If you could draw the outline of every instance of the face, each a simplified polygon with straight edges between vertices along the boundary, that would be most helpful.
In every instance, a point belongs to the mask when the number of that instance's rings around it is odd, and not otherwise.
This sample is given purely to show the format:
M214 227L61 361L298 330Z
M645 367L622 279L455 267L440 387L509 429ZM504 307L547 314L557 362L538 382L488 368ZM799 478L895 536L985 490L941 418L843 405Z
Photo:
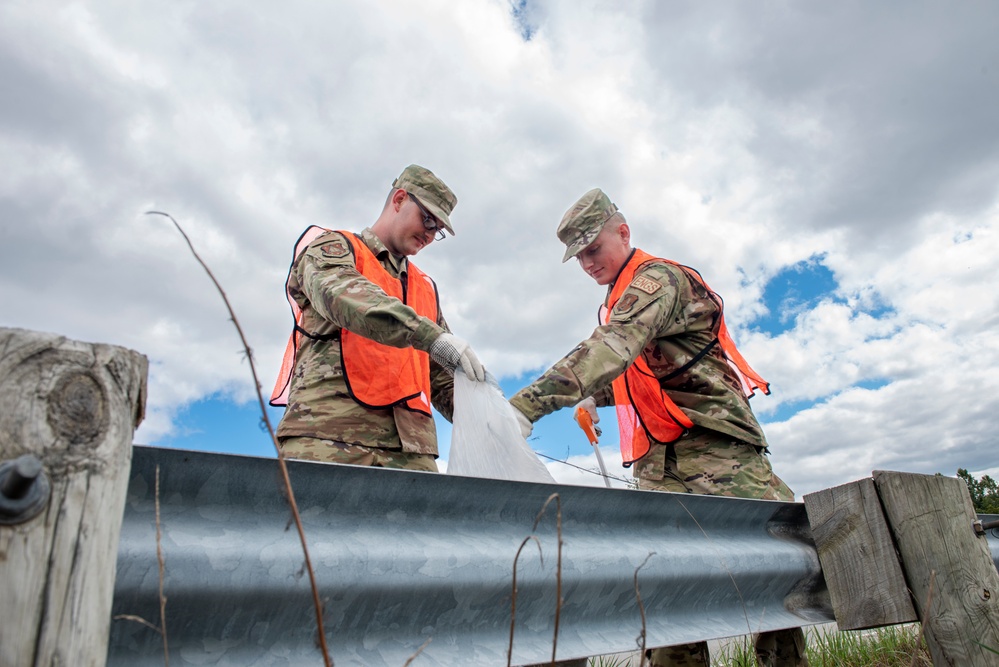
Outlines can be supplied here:
M392 225L382 240L388 250L398 256L412 256L434 241L440 228L440 223L412 196L408 194L405 190L399 189L392 196L391 202L396 211ZM428 229L427 224L435 225L432 229Z
M608 285L613 282L626 262L631 252L630 241L630 230L626 223L606 225L593 242L576 255L577 260L584 271L600 285Z

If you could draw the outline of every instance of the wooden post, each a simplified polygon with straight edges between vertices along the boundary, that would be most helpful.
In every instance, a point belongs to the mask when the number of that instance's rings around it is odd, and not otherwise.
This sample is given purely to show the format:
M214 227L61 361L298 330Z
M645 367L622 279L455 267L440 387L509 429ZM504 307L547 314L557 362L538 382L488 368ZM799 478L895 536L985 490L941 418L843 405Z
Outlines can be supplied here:
M60 336L0 327L0 625L0 665L6 667L64 665L105 665L117 552L130 464L133 433L145 414L147 359L136 352L113 346L75 342Z
M930 650L934 665L959 665L963 667L996 666L999 661L999 633L999 576L985 539L975 534L971 524L976 518L966 484L958 478L892 472L874 471L874 480Z
M871 628L917 620L873 480L868 478L840 486L806 495L803 499L838 626L842 631Z

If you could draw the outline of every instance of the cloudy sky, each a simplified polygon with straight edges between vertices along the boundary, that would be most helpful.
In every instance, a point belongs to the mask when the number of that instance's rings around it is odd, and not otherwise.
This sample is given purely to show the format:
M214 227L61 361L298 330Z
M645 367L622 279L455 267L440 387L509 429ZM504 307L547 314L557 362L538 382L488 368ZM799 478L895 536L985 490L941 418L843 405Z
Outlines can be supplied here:
M272 383L291 323L282 288L294 241L308 224L359 230L373 222L396 174L414 161L432 169L458 193L454 237L425 249L416 262L439 282L445 315L512 395L589 334L603 293L574 263L563 264L554 230L562 214L586 189L601 186L628 216L637 246L696 267L726 300L728 323L748 360L772 383L773 396L752 399L771 444L773 467L800 495L870 475L876 469L953 474L958 467L995 472L999 463L994 416L999 414L999 39L999 6L992 2L746 2L428 0L144 2L106 0L78 3L14 0L0 4L0 324L131 347L150 357L148 416L135 441L155 445L270 455L235 332L219 297L167 219L142 215L155 208L179 220L228 293L250 341L265 385ZM593 452L564 410L539 422L530 445L543 454L592 469ZM605 412L604 458L621 475L612 413ZM568 483L602 483L592 474L550 461L554 477Z

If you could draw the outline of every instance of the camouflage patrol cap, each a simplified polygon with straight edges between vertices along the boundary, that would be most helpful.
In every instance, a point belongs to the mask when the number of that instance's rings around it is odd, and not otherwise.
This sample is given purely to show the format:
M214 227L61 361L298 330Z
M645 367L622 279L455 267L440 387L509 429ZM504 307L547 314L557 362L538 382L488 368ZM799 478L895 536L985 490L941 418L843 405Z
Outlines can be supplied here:
M405 168L401 174L393 183L393 188L401 188L417 197L426 209L437 218L444 227L454 236L454 232L449 217L457 203L457 199L454 193L437 177L430 170L415 164Z
M559 225L557 232L558 237L567 247L562 261L566 262L592 243L602 230L605 224L618 210L617 206L611 202L607 195L599 188L595 188L583 195L564 215Z

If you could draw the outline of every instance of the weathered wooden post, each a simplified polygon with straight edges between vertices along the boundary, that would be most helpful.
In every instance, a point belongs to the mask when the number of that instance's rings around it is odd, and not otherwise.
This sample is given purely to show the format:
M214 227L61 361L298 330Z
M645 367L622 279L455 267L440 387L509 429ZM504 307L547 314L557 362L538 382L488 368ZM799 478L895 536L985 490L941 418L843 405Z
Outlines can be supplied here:
M806 495L804 502L839 630L856 630L914 621L917 617L909 596L904 577L873 480L869 478Z
M917 620L921 622L934 665L993 666L999 662L999 626L999 576L985 539L974 532L975 515L966 485L958 478L875 471L873 477L803 497L839 629L869 628Z
M146 357L121 347L72 341L60 336L0 327L0 666L105 665L119 536L130 467L133 432L144 416L147 369Z
M915 607L922 624L934 665L996 666L999 662L999 633L999 576L985 539L974 532L972 525L976 518L968 490L963 480L957 478L882 471L874 471L873 476L898 552Z

